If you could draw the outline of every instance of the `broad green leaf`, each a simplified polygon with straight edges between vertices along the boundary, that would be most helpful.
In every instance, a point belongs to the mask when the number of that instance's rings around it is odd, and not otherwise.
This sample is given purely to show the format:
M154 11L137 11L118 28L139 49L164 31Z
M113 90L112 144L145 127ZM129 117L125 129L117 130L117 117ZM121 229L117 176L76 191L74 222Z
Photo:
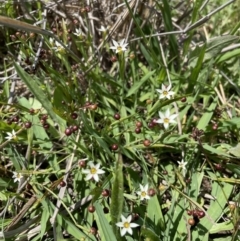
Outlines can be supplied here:
M163 230L165 229L164 220L164 216L163 218L161 207L158 199L156 195L152 197L148 200L147 211L148 217L155 225L155 227L159 227L162 231Z
M109 240L113 241L117 241L117 239L116 239L111 226L109 224L106 218L101 205L97 202L93 205L95 206L97 215L95 216L96 218L97 225L100 233L101 241L109 241ZM115 223L112 223L112 225L115 225Z

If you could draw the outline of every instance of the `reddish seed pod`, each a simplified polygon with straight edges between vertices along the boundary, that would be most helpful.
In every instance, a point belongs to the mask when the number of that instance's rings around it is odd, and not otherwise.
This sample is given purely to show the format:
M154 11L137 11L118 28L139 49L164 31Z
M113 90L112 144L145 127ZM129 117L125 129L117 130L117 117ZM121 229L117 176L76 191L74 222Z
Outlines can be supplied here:
M151 188L148 190L148 195L152 197L152 195L153 197L156 193L155 189Z
M165 170L163 170L162 173L163 175L167 175L169 173Z
M28 121L29 122L25 122L24 124L25 128L29 129L30 127L31 129L32 123Z
M91 213L95 212L95 207L92 205L91 204L88 208L88 211Z
M48 115L46 114L45 114L41 116L41 120L47 120L48 119Z
M40 121L42 125L46 124L46 120L41 119Z
M117 61L117 57L115 56L113 56L110 58L111 62L116 62Z
M198 211L198 218L200 219L204 217L205 215L204 211L200 210L202 211Z
M78 115L77 113L73 112L71 115L72 120L73 119L77 119Z
M47 123L43 125L44 130L45 129L49 129L50 125Z
M155 124L154 125L151 121L150 123L149 121L148 126L150 129L154 128Z
M141 133L141 128L136 128L135 131L136 135L137 134Z
M188 220L188 224L192 226L196 225L195 224L195 220L193 218L189 218Z
M14 122L18 122L19 121L19 117L18 116L14 116L13 119Z
M139 218L140 217L138 213L132 213L132 221L137 221Z
M93 227L91 227L90 232L91 234L96 235L97 233L97 229Z
M212 127L213 130L217 130L218 128L218 124L216 123L214 123Z
M65 135L68 136L69 136L73 133L72 132L71 128L67 128L65 131Z
M80 160L78 163L80 167L84 168L85 166L86 168L86 162L84 160Z
M117 120L119 120L121 117L119 113L115 113L114 115L114 119Z
M98 108L97 104L93 104L89 106L89 109L92 110L96 110Z
M62 187L65 187L66 186L66 182L65 181L61 181L59 185Z
M144 146L146 147L150 146L151 142L150 140L146 139L145 139L143 143Z
M191 182L191 178L188 178L185 180L186 184L192 183Z
M110 194L109 190L107 189L103 189L102 194L103 197L108 197Z
M112 150L115 151L118 149L118 145L117 144L113 144L111 147Z
M76 125L74 125L72 129L74 133L75 132L78 130L78 126Z
M29 108L29 113L32 115L36 114L35 113L35 111L32 107L30 110Z
M136 127L141 128L143 125L141 121L137 121L136 123Z
M187 214L190 216L193 215L193 211L191 210L187 210Z
M184 96L181 100L181 102L184 102L182 103L186 102L187 98L185 97Z
M198 217L198 209L197 211L196 209L192 211L192 215L195 217Z

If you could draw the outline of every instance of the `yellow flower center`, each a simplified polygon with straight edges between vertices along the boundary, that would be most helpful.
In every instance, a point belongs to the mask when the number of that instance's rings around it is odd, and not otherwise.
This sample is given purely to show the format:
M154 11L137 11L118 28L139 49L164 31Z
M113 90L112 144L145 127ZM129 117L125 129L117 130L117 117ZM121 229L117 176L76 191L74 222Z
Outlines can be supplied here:
M120 46L118 46L117 49L120 54L122 51L122 47Z
M166 96L168 95L168 91L163 91L163 95Z
M96 168L91 168L90 171L91 174L96 174L97 172Z
M17 175L17 178L21 178L21 174L19 172Z
M130 227L130 223L126 222L123 224L124 228L129 228Z
M142 191L141 194L142 197L145 197L147 195L145 191Z
M164 120L164 123L169 123L169 118L164 118L163 122Z

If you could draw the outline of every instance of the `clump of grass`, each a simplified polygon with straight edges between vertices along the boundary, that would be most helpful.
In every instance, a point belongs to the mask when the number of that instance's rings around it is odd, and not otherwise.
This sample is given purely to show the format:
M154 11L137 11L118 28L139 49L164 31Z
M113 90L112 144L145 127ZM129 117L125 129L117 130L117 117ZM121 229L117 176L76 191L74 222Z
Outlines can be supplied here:
M133 1L107 1L94 2L89 5L70 1L63 4L39 2L32 2L16 7L17 3L7 2L0 7L0 23L5 26L1 32L1 97L0 143L1 159L0 178L2 207L0 211L2 226L0 237L7 240L138 240L223 240L238 240L239 206L239 179L240 171L238 163L240 155L239 138L239 38L237 34L240 25L238 11L239 7L235 1L212 3L197 0L189 5L175 1L150 1L142 3ZM227 17L222 21L218 20L221 13ZM32 24L42 24L41 28Z

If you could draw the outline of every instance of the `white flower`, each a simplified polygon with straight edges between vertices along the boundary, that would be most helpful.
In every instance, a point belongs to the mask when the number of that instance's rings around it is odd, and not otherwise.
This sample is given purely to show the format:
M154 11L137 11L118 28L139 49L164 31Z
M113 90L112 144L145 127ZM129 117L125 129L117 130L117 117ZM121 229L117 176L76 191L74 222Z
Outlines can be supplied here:
M164 115L164 113L159 111L159 113L160 119L155 120L155 123L159 123L164 125L165 129L167 129L170 123L176 123L176 121L174 120L177 116L177 114L170 115L170 111L168 108L165 113Z
M170 91L171 87L170 84L167 88L166 86L162 84L162 89L156 89L156 91L160 93L160 95L159 99L162 99L166 97L168 99L170 99L171 95L173 95L176 93L172 91Z
M124 43L125 39L124 39L119 43L114 40L113 41L113 45L115 46L111 46L110 49L112 49L116 51L116 53L121 53L127 50L126 45L127 47L128 43Z
M184 162L184 160L181 160L181 162L177 161L178 165L179 163L179 168L184 169L182 170L186 170L186 168L187 162Z
M149 199L150 199L150 196L148 194L148 184L147 184L144 186L143 187L140 183L140 190L142 191L139 191L136 193L140 196L140 200Z
M100 29L97 29L101 32L107 32L107 29L109 28L105 28L102 24Z
M85 179L86 181L91 179L93 178L97 183L99 180L99 174L102 174L106 172L100 169L100 165L99 163L95 165L94 165L92 161L90 162L89 163L90 169L83 170L82 172L85 174L87 174L86 178Z
M9 141L13 139L17 140L15 139L17 139L16 133L13 129L11 134L11 132L7 132L7 134L8 136L4 138L7 139Z
M51 48L57 52L63 52L66 50L64 48L59 42L55 41L54 45L55 46Z
M54 45L54 39L53 38L49 38L49 43L52 45Z
M13 176L12 177L14 180L14 182L20 182L21 178L23 178L23 175L21 173L13 172Z
M84 36L84 34L80 28L75 30L77 31L74 33L73 34L79 37L82 36Z
M132 233L132 228L134 228L138 226L139 226L139 225L135 223L131 223L132 217L131 215L126 218L122 215L121 216L121 222L116 223L117 226L121 228L121 236L123 236L128 232L131 236L133 232Z

